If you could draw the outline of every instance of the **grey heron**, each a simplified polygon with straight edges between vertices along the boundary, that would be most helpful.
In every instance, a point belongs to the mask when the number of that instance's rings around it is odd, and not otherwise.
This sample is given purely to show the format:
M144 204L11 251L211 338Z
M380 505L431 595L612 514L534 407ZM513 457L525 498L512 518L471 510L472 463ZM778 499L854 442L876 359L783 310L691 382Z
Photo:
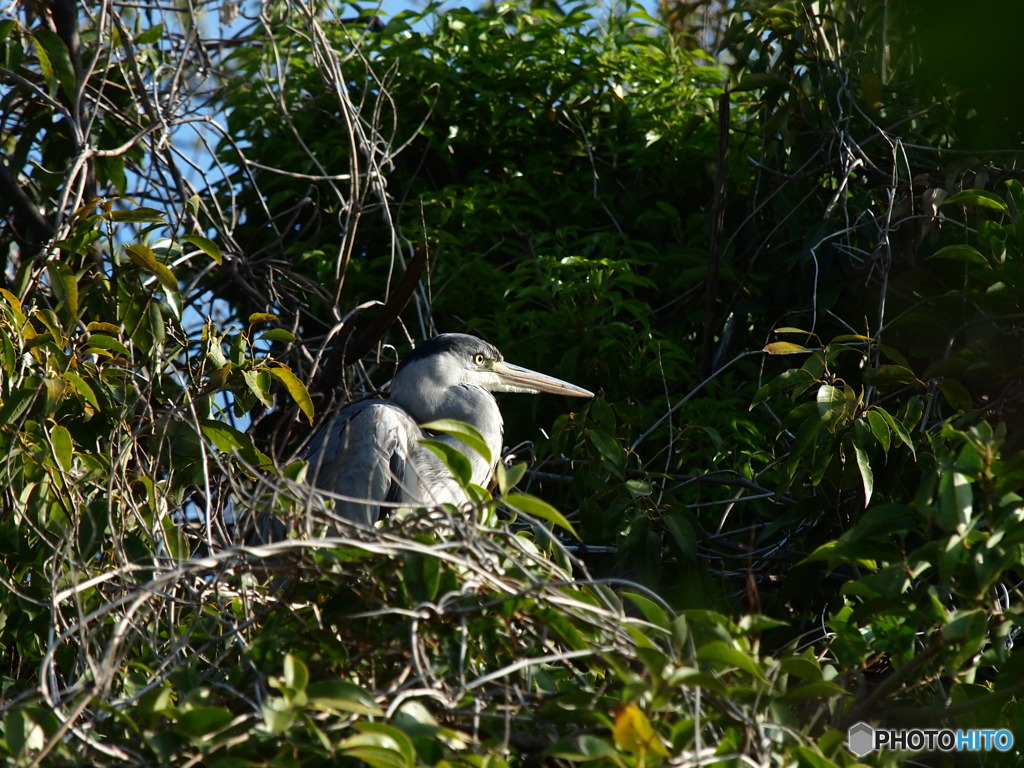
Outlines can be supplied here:
M570 383L506 362L497 347L472 335L450 333L437 336L421 344L401 361L391 384L390 399L369 399L344 408L318 433L306 454L312 485L338 495L334 510L345 519L371 525L395 507L434 507L446 503L461 505L469 499L440 458L418 441L426 437L449 444L466 455L472 465L472 483L487 486L502 448L503 418L492 392L550 393L589 398L594 394ZM419 425L441 419L453 419L473 425L484 439L493 459L489 461L448 433L426 433Z

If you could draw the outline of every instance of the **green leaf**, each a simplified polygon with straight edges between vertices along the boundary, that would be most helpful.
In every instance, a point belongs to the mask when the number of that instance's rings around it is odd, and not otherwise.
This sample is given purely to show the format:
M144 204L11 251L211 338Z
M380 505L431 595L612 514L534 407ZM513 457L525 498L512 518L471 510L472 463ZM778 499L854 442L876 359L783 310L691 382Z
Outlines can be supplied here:
M809 331L795 327L784 326L773 329L773 333L780 334L793 334L809 336L814 336L817 338L815 334Z
M874 410L883 417L886 423L897 437L910 449L912 455L916 460L916 453L914 445L909 434L902 424L884 409L877 406Z
M265 375L260 377L260 373L266 374L266 369L260 371L246 370L242 371L244 381L249 389L263 405L272 408L274 404L269 389L269 380Z
M152 208L144 207L137 207L129 209L112 211L103 215L103 217L115 222L150 223L166 223L165 217L163 212Z
M163 37L165 27L163 23L158 23L140 33L136 38L135 43L139 46L145 46L156 42Z
M105 334L99 333L93 333L88 337L87 342L89 346L98 348L116 353L126 358L130 359L131 355L127 347L118 340ZM89 348L85 351L89 354Z
M186 235L181 237L181 241L193 245L198 248L215 262L219 265L223 265L223 256L221 251L217 245L211 240L205 237L197 235Z
M56 261L48 261L46 267L50 281L58 300L62 302L67 313L66 318L72 322L77 318L79 305L79 289L77 280L73 272L65 263Z
M499 490L502 495L509 493L518 483L526 472L527 466L525 462L521 462L507 467L501 460L496 465L495 472Z
M945 199L940 205L942 206L956 204L971 205L995 210L1005 214L1009 212L1009 208L1003 199L994 193L982 190L976 190L972 189L959 192Z
M950 378L942 378L937 383L937 387L944 397L949 405L956 410L961 412L970 410L973 406L973 400L967 388L958 380Z
M831 432L835 433L847 415L847 399L843 391L838 387L828 384L822 384L819 388L816 399L820 419Z
M289 393L312 426L314 419L314 409L312 401L306 387L294 374L290 369L280 363L276 363L276 367L268 368L269 373L280 381L286 388Z
M307 667L300 659L289 653L284 657L284 679L287 687L297 692L302 692L306 689L309 679L309 672Z
M782 373L758 389L750 405L751 410L757 405L774 395L789 390L799 393L816 382L814 376L804 368L793 368Z
M413 768L416 764L416 752L414 744L408 735L394 727L383 723L365 722L357 722L354 727L360 732L344 740L340 746L345 755L360 759L377 768Z
M885 419L874 409L869 409L866 413L866 418L871 432L882 448L884 452L887 456L890 444L891 432Z
M296 341L296 338L293 334L286 330L281 328L273 328L264 332L259 336L259 340L268 341L277 341L290 343Z
M266 730L272 735L279 736L289 729L297 717L298 713L293 704L283 697L271 697L265 700L262 709Z
M863 380L865 384L873 386L886 386L899 383L921 383L914 373L909 369L903 366L887 364L880 367L877 371L865 370L863 374Z
M646 620L658 627L670 630L674 617L670 617L662 605L652 600L647 596L631 591L624 591L621 594L632 602L643 614Z
M589 440L608 463L616 478L623 479L626 458L626 454L623 448L613 436L601 430L592 429L587 432Z
M870 429L864 420L857 420L854 425L854 447L857 465L862 481L865 498L864 504L865 508L869 505L873 490L874 480L869 458L864 446L872 436Z
M220 730L230 724L234 717L230 711L221 708L204 706L191 709L181 714L173 727L174 731L193 738L207 736Z
M949 532L954 532L969 524L973 513L973 493L970 479L963 474L951 469L945 469L939 477L939 507L936 520L940 527Z
M531 495L519 493L506 494L503 499L505 503L514 508L529 515L545 520L566 529L575 539L580 540L579 536L566 518L554 507L540 499Z
M203 435L213 443L217 449L228 454L237 454L255 467L273 467L273 462L267 455L255 448L249 436L228 424L209 419L200 422L200 428Z
M361 714L373 716L380 716L384 714L371 694L359 686L347 681L337 680L325 680L312 683L307 686L306 691L310 706L316 709L335 712Z
M487 444L480 432L473 426L464 422L452 419L439 419L420 425L422 429L428 432L441 432L456 438L477 453L489 464L494 460Z
M32 37L37 43L36 49L39 56L40 63L52 92L55 90L54 86L59 85L66 99L70 102L74 102L77 89L77 84L68 49L63 40L55 33L44 27L38 27L32 31Z
M929 258L934 259L946 259L988 266L989 262L983 254L971 246L963 245L951 245L942 248L930 255Z
M60 425L55 425L50 432L51 443L55 457L60 467L66 473L70 471L72 467L73 449L72 439L69 431L64 427Z
M71 383L74 390L96 411L100 411L101 409L95 393L91 387L83 378L73 371L69 370L64 373L64 377Z
M813 352L813 350L798 344L783 341L771 342L763 348L763 351L772 355L784 355Z
M463 452L453 446L441 441L428 438L422 438L417 441L436 455L449 470L461 487L466 488L472 481L472 466L470 461Z
M702 646L697 649L697 658L702 661L714 661L726 664L742 670L760 680L764 680L763 672L755 659L749 655L729 645L723 641L712 641Z
M437 557L430 555L415 553L411 553L405 557L402 570L406 589L414 601L418 603L435 601L440 583L440 564Z
M138 265L155 275L159 282L167 289L176 293L178 289L178 282L174 275L169 268L158 260L153 250L142 244L133 244L125 247L126 252L131 260Z
M19 26L16 20L12 19L0 20L0 44L3 44L9 36L13 29Z

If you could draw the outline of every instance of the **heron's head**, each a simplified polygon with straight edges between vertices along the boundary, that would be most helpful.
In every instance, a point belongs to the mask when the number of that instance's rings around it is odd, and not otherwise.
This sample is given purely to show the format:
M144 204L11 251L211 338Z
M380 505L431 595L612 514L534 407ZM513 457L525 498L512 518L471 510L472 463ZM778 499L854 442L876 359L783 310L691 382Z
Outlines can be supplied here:
M439 403L454 388L475 386L491 392L548 393L580 397L593 397L593 393L562 380L505 362L501 353L494 345L471 335L452 333L439 335L421 344L401 362L392 384L393 397L408 403L416 401L426 404Z

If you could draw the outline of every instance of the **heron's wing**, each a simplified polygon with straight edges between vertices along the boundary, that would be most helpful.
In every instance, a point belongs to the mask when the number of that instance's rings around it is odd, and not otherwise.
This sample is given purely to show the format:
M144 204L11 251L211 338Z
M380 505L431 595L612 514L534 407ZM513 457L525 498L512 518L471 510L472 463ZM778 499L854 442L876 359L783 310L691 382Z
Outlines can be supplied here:
M316 436L307 454L314 485L347 498L335 500L335 509L342 516L353 521L372 524L385 515L393 504L415 504L418 476L408 461L413 450L423 450L415 441L423 434L415 422L404 410L380 400L368 400L345 408Z

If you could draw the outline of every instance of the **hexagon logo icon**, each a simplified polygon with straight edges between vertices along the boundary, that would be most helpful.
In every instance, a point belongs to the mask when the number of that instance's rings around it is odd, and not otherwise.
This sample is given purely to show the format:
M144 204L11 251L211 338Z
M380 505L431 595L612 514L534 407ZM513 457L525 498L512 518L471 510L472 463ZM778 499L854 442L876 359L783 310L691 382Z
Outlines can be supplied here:
M849 727L847 741L850 752L857 757L862 757L873 751L874 745L873 732L873 728L864 722L859 722Z

